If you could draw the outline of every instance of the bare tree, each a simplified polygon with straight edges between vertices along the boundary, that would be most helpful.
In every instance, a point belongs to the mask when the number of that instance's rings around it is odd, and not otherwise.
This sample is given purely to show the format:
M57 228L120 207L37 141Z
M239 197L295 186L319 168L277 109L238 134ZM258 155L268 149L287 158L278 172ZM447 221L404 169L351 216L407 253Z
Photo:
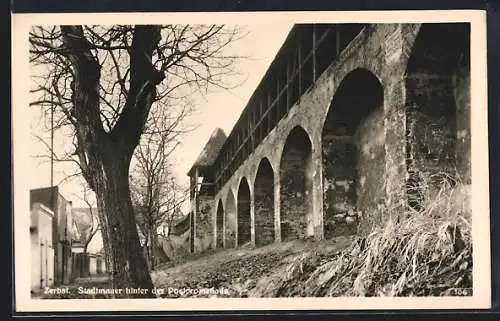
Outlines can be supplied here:
M149 268L154 269L157 262L167 259L158 245L157 235L160 226L170 226L175 215L180 207L188 197L188 193L178 185L172 172L169 157L179 144L179 135L189 130L179 125L183 122L181 121L189 114L190 108L182 108L182 112L174 117L162 113L151 119L147 132L143 134L141 141L135 151L133 168L131 172L131 183L132 201L136 211L136 219L141 232L147 240L146 245Z
M96 197L92 197L93 192L86 186L83 193L83 201L86 205L88 209L89 216L90 222L89 226L84 234L81 239L83 246L83 253L88 253L88 247L91 242L96 234L100 231L100 227L98 215L95 210L96 209L95 198Z
M162 233L161 229L164 228L170 231L174 221L179 215L181 206L188 198L188 191L179 186L170 173L160 173L163 171L155 171L146 176L139 175L143 170L138 169L135 175L131 179L131 185L132 199L136 212L136 216L137 224L146 241L146 246L148 262L151 269L155 269L156 265L168 259L159 244L158 239L158 235Z
M98 212L106 254L107 268L111 275L113 288L129 286L147 288L153 287L147 264L141 252L129 187L129 169L133 153L147 125L151 110L174 105L199 92L206 93L209 88L231 88L228 75L235 75L234 64L236 57L227 54L226 47L239 37L239 29L213 25L159 25L72 26L67 25L48 27L34 26L30 33L30 62L32 66L32 105L39 105L48 113L54 113L54 128L70 128L74 148L58 158L72 160L78 167L89 186L96 194Z

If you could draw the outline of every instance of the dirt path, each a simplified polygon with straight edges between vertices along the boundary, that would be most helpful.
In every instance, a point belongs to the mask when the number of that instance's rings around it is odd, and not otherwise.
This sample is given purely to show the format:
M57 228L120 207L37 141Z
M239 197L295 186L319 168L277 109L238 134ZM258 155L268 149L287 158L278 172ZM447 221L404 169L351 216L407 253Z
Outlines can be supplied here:
M313 255L319 259L323 256L332 254L348 246L352 242L350 238L340 237L332 240L315 242L311 241L295 241L270 245L258 248L247 246L241 248L224 250L190 260L172 267L166 266L152 273L153 281L156 287L164 290L163 297L180 297L184 296L197 297L223 296L230 297L264 296L271 295L278 279L286 273L291 263Z

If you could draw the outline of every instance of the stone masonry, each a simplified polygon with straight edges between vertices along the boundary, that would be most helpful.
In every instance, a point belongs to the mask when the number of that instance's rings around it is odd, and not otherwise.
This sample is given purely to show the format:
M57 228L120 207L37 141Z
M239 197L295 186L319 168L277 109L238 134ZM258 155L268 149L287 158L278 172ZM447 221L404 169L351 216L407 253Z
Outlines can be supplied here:
M222 144L217 145L216 154L206 169L212 172L213 193L203 202L206 210L209 203L211 219L202 221L212 226L203 230L211 240L209 247L234 247L250 242L258 247L271 243L311 237L317 239L330 238L340 235L369 232L371 228L384 222L387 209L410 207L419 210L424 206L419 189L423 183L435 190L444 182L470 184L470 99L469 24L442 23L436 24L296 25L283 45L232 131Z

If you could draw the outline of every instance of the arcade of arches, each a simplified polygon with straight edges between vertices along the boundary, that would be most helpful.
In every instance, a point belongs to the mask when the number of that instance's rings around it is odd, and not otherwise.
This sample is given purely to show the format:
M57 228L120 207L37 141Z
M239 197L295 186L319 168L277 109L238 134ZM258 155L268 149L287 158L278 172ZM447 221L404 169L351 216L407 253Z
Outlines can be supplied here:
M425 181L438 188L443 180L470 184L470 96L469 25L427 24L421 26L407 53L407 61L398 75L389 76L375 73L370 68L360 67L347 70L337 82L326 104L322 108L315 99L309 106L309 112L314 114L270 134L280 138L274 140L273 151L256 153L244 172L228 183L229 187L216 198L216 246L230 248L251 242L257 246L264 246L275 242L306 238L311 236L328 239L336 236L361 233L364 225L371 226L384 220L382 210L387 204L393 177L401 178L400 191L406 197L407 205L418 211L425 205L417 187ZM390 166L397 155L401 167ZM293 113L281 122L292 122ZM392 126L400 126L396 131Z

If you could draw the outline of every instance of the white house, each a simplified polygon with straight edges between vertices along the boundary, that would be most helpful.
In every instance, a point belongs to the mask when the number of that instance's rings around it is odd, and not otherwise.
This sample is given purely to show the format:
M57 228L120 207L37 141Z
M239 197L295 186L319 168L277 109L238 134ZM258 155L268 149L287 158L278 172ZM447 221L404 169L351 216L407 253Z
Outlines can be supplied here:
M32 205L31 212L30 237L31 239L31 290L36 293L47 287L53 286L54 282L54 260L55 260L53 244L53 225L54 213L48 208L40 203L37 202Z

